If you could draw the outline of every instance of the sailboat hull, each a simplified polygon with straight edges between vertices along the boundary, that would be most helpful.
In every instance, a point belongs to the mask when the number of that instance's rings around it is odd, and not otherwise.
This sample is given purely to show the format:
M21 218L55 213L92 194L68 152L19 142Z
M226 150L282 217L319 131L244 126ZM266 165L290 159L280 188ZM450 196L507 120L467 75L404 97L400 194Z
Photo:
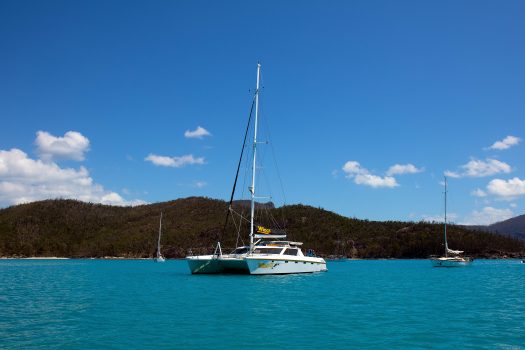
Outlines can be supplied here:
M468 266L470 265L472 261L471 259L463 258L439 258L435 259L431 259L432 266L435 267L463 267Z
M266 258L252 257L248 257L246 258L250 272L250 274L257 275L280 274L287 274L310 273L327 271L326 262L320 258L313 258L306 260L265 259Z

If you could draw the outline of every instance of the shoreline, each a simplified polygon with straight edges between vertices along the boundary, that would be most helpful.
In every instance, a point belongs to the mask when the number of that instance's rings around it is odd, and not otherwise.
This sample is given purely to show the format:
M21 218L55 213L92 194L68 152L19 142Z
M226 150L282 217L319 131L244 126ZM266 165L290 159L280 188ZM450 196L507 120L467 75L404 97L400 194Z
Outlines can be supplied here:
M63 257L0 257L0 260L44 260L68 260L73 258Z
M119 257L112 257L108 256L104 257L58 257L54 256L42 257L13 257L1 256L0 260L154 260L154 257L148 258ZM429 260L433 258L427 258L349 258L335 259L325 258L326 262L331 262L360 261L374 261L396 260L400 261L411 260ZM523 257L481 257L479 258L474 258L474 260L523 260ZM165 260L185 260L185 258L168 258Z
M155 258L141 258L119 257L0 257L0 260L152 260ZM173 260L180 260L178 259L170 259Z

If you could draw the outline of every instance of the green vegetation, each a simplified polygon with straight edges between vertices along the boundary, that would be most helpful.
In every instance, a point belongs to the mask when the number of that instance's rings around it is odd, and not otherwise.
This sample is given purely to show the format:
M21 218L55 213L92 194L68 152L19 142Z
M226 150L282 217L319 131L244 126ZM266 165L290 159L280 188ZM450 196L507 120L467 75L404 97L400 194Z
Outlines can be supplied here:
M219 239L223 247L234 248L237 236L231 223L222 234L227 205L224 201L205 198L192 197L168 202L132 207L120 207L92 204L71 200L50 200L15 206L0 210L0 256L19 257L49 256L72 257L97 257L114 256L136 258L152 257L155 250L160 211L164 211L162 250L167 258L178 258L186 256L189 250L195 253L211 252ZM425 258L433 254L440 255L443 251L442 225L419 222L384 222L350 219L325 210L302 205L293 205L269 210L278 218L284 217L289 239L303 242L306 249L311 248L323 256L345 256L355 258ZM469 230L463 227L450 225L448 230L450 248L464 250L473 257L525 256L525 241L499 235ZM246 242L246 233L242 237Z

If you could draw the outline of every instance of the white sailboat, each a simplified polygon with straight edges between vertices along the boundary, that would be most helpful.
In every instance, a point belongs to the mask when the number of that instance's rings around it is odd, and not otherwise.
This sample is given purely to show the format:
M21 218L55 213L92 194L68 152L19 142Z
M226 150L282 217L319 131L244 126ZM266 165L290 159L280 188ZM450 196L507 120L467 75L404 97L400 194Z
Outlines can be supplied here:
M445 186L444 197L445 206L444 229L444 235L445 255L441 257L431 258L431 262L434 267L460 267L469 265L473 260L469 257L462 257L461 255L464 251L449 249L447 239L447 179L445 176L444 181Z
M165 262L165 258L162 256L160 248L162 246L160 246L162 230L162 219L163 213L161 212L160 220L159 225L159 231L157 243L157 248L155 262Z
M250 193L250 222L249 245L237 247L234 251L228 254L223 254L220 242L216 246L215 251L212 255L190 256L186 257L191 274L239 273L257 275L307 273L327 271L325 259L315 256L311 250L305 256L301 249L302 242L287 241L285 232L281 230L276 231L256 224L255 219L255 200L260 197L256 197L256 168L258 115L259 103L260 64L257 64L257 79L254 99L255 111L255 119L253 125L253 156L251 164L251 184L248 189ZM233 191L235 191L236 176L229 209L232 212ZM245 143L250 121L249 120L245 136Z

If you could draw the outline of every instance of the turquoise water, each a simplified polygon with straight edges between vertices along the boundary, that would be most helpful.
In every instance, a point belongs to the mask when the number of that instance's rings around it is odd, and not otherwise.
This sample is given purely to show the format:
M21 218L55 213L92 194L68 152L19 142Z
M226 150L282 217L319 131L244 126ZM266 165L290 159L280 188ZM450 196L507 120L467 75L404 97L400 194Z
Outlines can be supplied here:
M191 276L184 261L169 261L163 264L145 261L69 260L0 260L0 349L120 349L143 348L192 349L337 349L452 349L525 349L525 265L515 260L475 261L471 267L450 269L431 268L429 261L353 261L328 263L329 272L310 275L266 276Z

